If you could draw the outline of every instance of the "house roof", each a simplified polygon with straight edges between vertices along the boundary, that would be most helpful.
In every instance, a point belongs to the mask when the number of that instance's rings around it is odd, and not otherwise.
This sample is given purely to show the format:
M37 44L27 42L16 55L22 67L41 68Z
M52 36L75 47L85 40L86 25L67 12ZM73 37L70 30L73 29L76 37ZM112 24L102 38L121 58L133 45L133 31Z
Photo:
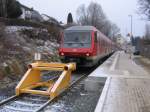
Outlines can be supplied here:
M22 4L20 4L21 7L30 11L34 11L33 8L30 8Z

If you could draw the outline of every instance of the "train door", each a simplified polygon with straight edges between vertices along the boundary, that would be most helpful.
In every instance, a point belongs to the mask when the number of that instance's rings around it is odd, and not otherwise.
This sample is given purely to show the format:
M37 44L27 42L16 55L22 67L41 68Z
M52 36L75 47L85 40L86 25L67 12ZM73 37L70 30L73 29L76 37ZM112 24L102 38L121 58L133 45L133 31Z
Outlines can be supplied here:
M97 32L96 30L94 33L94 43L96 44L94 44L96 55L98 54L98 48L99 50L98 45L98 40L97 35L98 37Z

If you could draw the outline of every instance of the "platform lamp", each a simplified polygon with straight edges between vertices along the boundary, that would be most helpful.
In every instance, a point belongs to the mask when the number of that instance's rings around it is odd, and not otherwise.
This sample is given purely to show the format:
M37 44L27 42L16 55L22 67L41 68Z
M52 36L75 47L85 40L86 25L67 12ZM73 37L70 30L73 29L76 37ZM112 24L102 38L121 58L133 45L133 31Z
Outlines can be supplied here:
M131 44L133 45L134 44L133 31L133 16L132 15L128 15L131 19L131 31L129 37L130 35Z

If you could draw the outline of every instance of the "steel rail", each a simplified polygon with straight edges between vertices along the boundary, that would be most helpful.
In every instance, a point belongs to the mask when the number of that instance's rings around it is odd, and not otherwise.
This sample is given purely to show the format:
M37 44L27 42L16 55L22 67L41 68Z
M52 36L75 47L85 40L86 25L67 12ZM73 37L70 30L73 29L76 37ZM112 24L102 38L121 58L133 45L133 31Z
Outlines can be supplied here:
M15 95L13 96L12 96L0 102L0 106L1 106L8 103L13 100L18 98L20 96Z
M72 82L69 86L69 87L62 91L58 96L54 98L49 100L38 108L37 110L33 110L33 112L39 112L44 109L47 105L53 102L56 98L61 96L61 95L65 93L70 89L76 84L89 75L85 74L83 75L77 79ZM7 104L12 101L19 98L20 97L22 96L13 95L15 96L12 96L0 102L0 107L6 104ZM55 78L54 77L54 79L55 79ZM8 106L9 106L9 105L8 104Z
M54 98L49 100L44 104L36 110L32 112L39 112L43 110L48 104L53 102L56 98L60 96L66 92L76 84L82 80L83 79L87 77L89 75L85 74L87 75L83 75L79 78L71 83L69 87L61 92L58 96Z

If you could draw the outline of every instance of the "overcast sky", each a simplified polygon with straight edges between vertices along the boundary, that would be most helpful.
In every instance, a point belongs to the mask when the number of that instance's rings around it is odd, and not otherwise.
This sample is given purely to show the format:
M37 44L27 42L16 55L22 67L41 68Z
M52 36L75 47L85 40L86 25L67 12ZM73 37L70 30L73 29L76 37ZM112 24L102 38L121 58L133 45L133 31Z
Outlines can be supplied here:
M141 20L141 17L137 14L138 8L137 0L19 0L21 3L29 7L33 7L33 8L41 13L41 14L44 13L55 18L59 21L66 23L67 15L70 11L73 15L75 21L76 19L76 11L79 5L84 4L87 6L91 1L95 1L100 4L101 4L102 7L107 16L112 22L117 24L121 30L121 32L124 36L125 35L129 32L130 32L130 19L128 15L132 14L133 16L133 34L136 36L140 35L141 37L144 33L144 30L146 22L146 21Z

